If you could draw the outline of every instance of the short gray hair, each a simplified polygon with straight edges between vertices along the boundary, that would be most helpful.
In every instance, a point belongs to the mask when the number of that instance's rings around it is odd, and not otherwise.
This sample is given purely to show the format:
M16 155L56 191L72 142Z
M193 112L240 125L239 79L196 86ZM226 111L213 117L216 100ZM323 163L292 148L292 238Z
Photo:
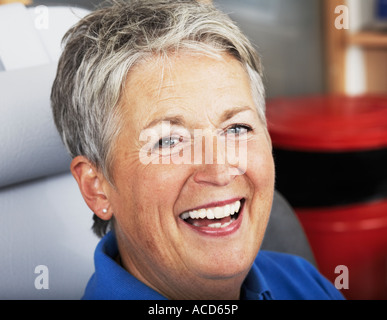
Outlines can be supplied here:
M231 54L241 63L249 75L254 99L261 120L265 125L265 97L260 59L253 46L236 25L227 15L216 9L214 5L193 0L143 0L119 1L115 0L86 16L67 32L63 39L64 49L59 61L56 77L52 87L51 100L55 123L62 139L71 156L84 155L103 173L110 183L114 185L111 168L113 160L112 149L121 127L119 102L128 74L133 67L146 59L156 55L167 56L182 51L212 55L222 53ZM107 224L94 215L93 231L101 237L106 231Z

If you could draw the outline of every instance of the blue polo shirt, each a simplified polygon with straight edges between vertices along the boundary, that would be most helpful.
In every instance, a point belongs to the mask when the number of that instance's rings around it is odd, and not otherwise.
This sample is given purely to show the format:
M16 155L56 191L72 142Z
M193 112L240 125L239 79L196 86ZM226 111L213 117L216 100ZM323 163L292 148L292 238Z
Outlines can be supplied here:
M261 250L256 259L241 288L241 299L248 300L314 300L343 299L341 293L308 262L302 258L292 255ZM138 280L116 263L115 258L118 253L117 244L113 233L109 232L98 244L94 254L95 271L88 283L82 299L89 300L166 300L166 298Z

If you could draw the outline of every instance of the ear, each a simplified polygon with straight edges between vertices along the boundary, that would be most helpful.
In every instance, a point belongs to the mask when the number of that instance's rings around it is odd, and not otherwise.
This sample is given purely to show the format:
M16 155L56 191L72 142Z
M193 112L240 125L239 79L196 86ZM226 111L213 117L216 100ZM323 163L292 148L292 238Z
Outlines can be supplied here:
M112 210L109 203L106 191L106 189L109 184L108 182L101 172L84 156L77 156L72 160L70 168L73 175L78 184L81 193L85 201L91 210L100 218L104 220L110 220L112 217Z

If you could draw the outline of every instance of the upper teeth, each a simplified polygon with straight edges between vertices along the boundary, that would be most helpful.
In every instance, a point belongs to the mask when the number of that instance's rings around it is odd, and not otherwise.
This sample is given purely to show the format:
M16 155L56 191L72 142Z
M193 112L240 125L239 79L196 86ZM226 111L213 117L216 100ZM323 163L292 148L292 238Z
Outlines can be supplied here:
M219 219L227 217L234 214L239 211L241 205L240 201L236 201L235 203L226 205L221 207L217 207L205 209L194 210L186 212L184 212L181 216L181 218L185 220L189 218L194 219L205 219L203 218L212 219Z

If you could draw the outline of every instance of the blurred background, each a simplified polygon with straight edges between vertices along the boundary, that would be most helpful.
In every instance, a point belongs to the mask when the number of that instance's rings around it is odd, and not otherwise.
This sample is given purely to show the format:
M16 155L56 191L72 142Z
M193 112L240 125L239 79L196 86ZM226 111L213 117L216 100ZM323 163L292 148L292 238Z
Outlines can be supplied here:
M255 45L262 58L267 96L267 113L269 130L272 138L277 172L276 188L283 194L295 211L310 241L320 271L337 286L348 299L387 299L387 15L387 0L214 0L215 4L231 16ZM48 112L44 111L45 123L52 130L42 133L22 122L33 119L40 125L38 114L25 106L29 96L41 90L47 96L60 52L60 39L68 28L100 2L96 0L78 0L58 1L50 0L20 1L0 0L0 117L0 138L3 145L0 168L0 206L3 206L0 226L12 222L24 225L26 220L24 213L16 214L11 218L4 216L4 208L19 211L25 199L24 193L19 193L19 186L49 174L58 174L67 171L69 160L63 149L58 149L46 164L39 159L35 146L44 140L43 152L59 142L58 136L50 137L54 131ZM1 248L3 256L10 255L10 251L25 245L7 228L0 236L7 245ZM83 252L93 249L97 240L89 235L82 244L69 242L66 247L80 246L78 258L92 260L91 254L85 258ZM14 298L29 297L28 290L36 291L33 287L26 289L22 278L16 286L14 282L6 285L15 287ZM11 126L10 105L16 105L23 118L18 127ZM80 270L80 278L75 277L69 284L79 283L79 291L85 284L82 275L90 273L93 266ZM92 220L88 217L76 226L80 234L87 233ZM51 184L44 179L43 184L29 186L50 194ZM7 141L3 139L17 131L26 134L18 141ZM348 275L336 273L336 267L342 265L348 268ZM0 269L14 273L14 266L9 261ZM47 242L43 232L40 238L34 233L35 240L42 244ZM73 297L60 291L57 298ZM61 225L60 233L65 239L67 234ZM77 222L78 216L74 213L70 220ZM60 221L70 228L75 228L67 221ZM43 43L43 49L36 46L36 42ZM43 100L45 107L49 103L46 96ZM51 251L56 252L57 248L54 242ZM62 184L73 183L63 178ZM30 92L26 90L31 86L36 88Z
M387 40L385 31L387 27L385 10L386 0L240 0L214 0L213 2L232 17L256 46L261 55L265 69L267 92L268 97L334 92L356 94L368 92L377 93L387 93L387 53L385 49ZM104 1L92 0L70 0L66 1L46 0L24 0L36 6L41 4L50 6L61 5L69 5L91 10ZM341 15L335 13L335 8L342 5L347 5L349 29L341 30L335 28L335 21ZM14 0L2 0L6 3Z

